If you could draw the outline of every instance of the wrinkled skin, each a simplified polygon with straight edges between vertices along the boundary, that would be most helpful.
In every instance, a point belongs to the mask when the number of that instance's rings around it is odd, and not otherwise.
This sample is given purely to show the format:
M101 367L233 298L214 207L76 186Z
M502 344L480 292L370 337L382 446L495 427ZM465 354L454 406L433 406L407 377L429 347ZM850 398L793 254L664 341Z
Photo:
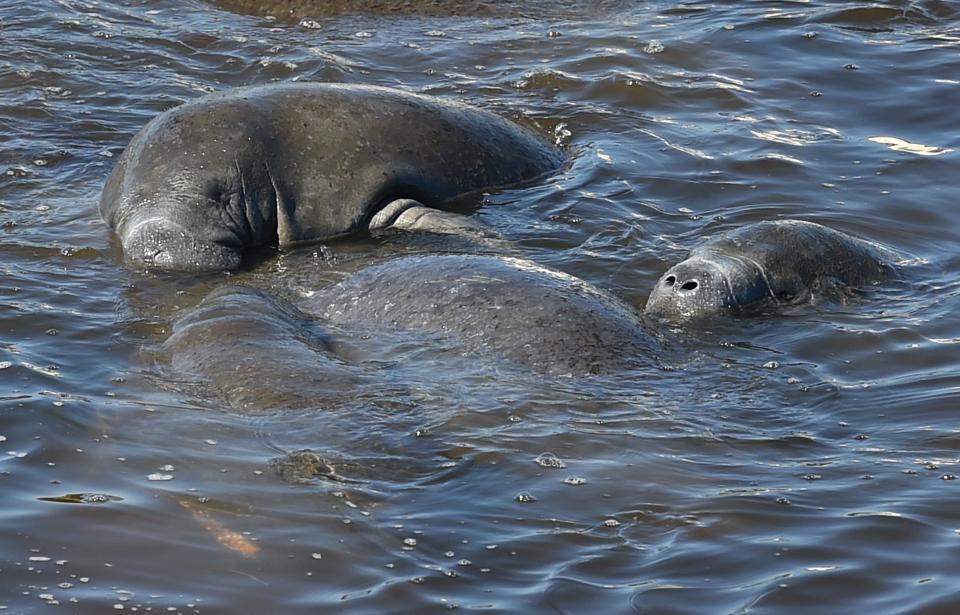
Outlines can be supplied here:
M312 83L293 83L231 90L213 94L165 112L147 124L129 143L104 187L100 207L102 217L119 237L128 260L170 270L229 270L239 267L245 249L276 244L281 248L363 232L378 211L398 200L414 202L414 207L433 208L430 215L415 211L396 217L409 228L455 233L463 225L444 212L452 208L451 199L477 190L531 180L561 167L563 154L529 132L493 114L466 105L381 87Z
M492 353L546 374L600 374L627 368L654 365L662 347L660 339L648 329L639 313L616 298L573 276L517 258L465 255L431 255L400 258L359 271L338 284L321 290L299 307L321 320L342 325L375 326L433 332L452 335L468 351Z
M814 292L862 288L894 275L895 254L878 245L814 223L795 220L784 220L751 224L720 235L695 248L685 260L670 268L658 281L648 300L645 311L649 315L680 322L724 315L758 313L808 301Z

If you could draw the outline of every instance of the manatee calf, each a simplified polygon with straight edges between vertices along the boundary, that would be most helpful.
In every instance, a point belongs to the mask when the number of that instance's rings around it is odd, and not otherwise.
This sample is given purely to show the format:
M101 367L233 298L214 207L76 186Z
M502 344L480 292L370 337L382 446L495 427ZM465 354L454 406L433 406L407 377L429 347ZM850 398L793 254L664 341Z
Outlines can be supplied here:
M546 374L580 375L606 373L627 368L655 366L663 350L661 339L644 324L642 315L615 297L571 275L517 258L458 254L411 256L395 259L359 271L339 283L320 290L300 304L301 309L318 317L321 322L451 334L465 350L496 355Z
M381 87L314 83L290 83L230 90L206 96L163 113L151 121L130 141L105 185L100 202L101 216L120 238L126 256L133 261L169 269L212 270L237 268L245 249L272 244L284 248L302 242L330 239L373 228L397 227L448 232L471 226L462 217L440 211L452 209L451 199L477 190L530 180L561 167L563 154L530 132L498 116L467 105Z
M795 220L784 220L754 223L722 234L695 248L685 260L670 268L658 281L648 300L645 310L647 314L671 320L681 321L725 314L750 314L801 303L810 299L814 292L861 288L893 275L897 255L881 246L814 223Z

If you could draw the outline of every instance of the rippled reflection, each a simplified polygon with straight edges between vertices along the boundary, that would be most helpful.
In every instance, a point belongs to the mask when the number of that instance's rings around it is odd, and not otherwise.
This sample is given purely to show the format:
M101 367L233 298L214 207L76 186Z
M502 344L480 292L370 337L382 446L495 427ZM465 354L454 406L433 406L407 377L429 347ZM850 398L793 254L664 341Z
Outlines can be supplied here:
M41 0L0 5L0 127L0 331L0 606L12 613L67 609L73 612L428 612L455 607L500 612L956 612L960 438L955 406L960 389L956 177L960 14L951 2L578 3L554 2L216 2ZM96 210L101 185L130 137L154 115L212 90L290 80L378 84L470 102L512 118L569 149L570 166L540 185L485 194L479 218L504 239L491 250L575 275L640 307L659 275L707 236L753 221L791 217L816 221L893 247L905 255L901 279L844 302L668 333L679 347L673 371L588 378L544 378L491 359L468 360L442 339L426 342L401 335L344 338L357 362L380 379L335 407L246 414L230 409L208 382L179 380L162 349L176 318L223 284L248 284L290 301L375 262L403 254L477 250L451 238L378 238L258 255L235 276L186 277L127 269ZM309 396L308 375L278 384Z

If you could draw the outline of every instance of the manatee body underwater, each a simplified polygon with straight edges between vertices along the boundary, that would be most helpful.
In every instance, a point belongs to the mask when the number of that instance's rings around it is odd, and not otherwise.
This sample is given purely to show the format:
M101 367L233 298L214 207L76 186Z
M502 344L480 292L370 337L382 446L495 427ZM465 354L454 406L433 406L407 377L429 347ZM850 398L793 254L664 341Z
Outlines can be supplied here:
M335 338L344 331L357 331L374 336L386 331L423 333L423 344L432 344L437 335L447 337L464 356L505 360L544 375L575 376L605 374L631 369L658 370L667 345L661 335L647 327L642 313L617 298L574 276L518 258L459 254L405 256L359 270L338 283L318 290L293 305L250 288L229 286L216 290L174 324L173 334L165 344L174 372L211 384L233 408L247 411L270 407L321 407L352 398L351 392L376 380L376 372L365 371L339 350L357 340Z
M776 310L809 301L815 293L831 294L864 288L896 275L897 254L883 246L810 222L795 220L779 220L750 224L716 236L692 250L686 259L670 268L658 281L648 299L645 311L648 315L674 321L689 321L725 315L747 315Z
M322 322L434 332L454 336L465 350L490 353L546 374L563 375L601 374L631 368L656 366L664 350L663 339L647 325L641 313L618 298L574 276L518 257L453 254L412 256L395 259L360 270L339 283L322 289L298 306Z
M258 290L232 285L214 290L197 306L186 313L174 323L173 332L164 345L171 358L171 367L174 373L195 378L211 389L233 409L249 412L264 410L331 407L350 397L371 381L363 372L338 360L335 343L321 327L314 326L310 318L284 302Z
M130 141L105 185L100 202L101 216L120 238L126 258L139 264L174 270L229 270L239 267L244 250L261 246L289 247L299 243L324 240L391 225L429 230L454 198L482 189L526 182L560 168L564 154L529 131L494 114L463 104L382 87L318 83L292 83L235 89L212 94L170 110L153 119Z
M535 373L553 376L584 376L622 373L630 371L672 370L674 344L657 319L695 321L699 317L749 314L810 300L811 293L864 287L895 275L896 254L885 248L814 223L786 220L748 225L712 238L663 275L642 311L577 277L518 257L467 254L430 254L399 257L363 268L337 283L312 291L293 306L251 289L228 287L214 292L174 325L174 334L167 343L175 370L214 384L234 407L255 408L265 399L300 400L293 405L318 407L324 400L349 399L349 391L376 381L376 375L359 369L338 348L349 347L350 340L338 340L328 331L354 331L373 336L388 330L448 335L467 356L490 356L530 368ZM275 370L281 377L268 377Z

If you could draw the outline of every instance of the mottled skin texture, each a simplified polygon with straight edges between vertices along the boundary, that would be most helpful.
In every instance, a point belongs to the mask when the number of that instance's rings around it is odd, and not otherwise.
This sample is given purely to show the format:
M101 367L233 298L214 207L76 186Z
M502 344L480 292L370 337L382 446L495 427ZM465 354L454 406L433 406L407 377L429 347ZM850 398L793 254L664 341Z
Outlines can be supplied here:
M469 255L431 255L400 258L359 271L338 284L321 290L299 307L331 323L385 327L445 333L455 337L467 350L491 353L548 374L598 374L633 367L654 365L661 346L658 338L648 330L639 314L625 303L578 278L522 259Z
M102 217L120 237L127 258L157 267L186 270L235 269L245 249L267 245L290 246L298 243L328 239L361 231L379 209L396 199L410 198L427 207L447 209L452 198L484 188L509 185L535 178L561 167L563 154L529 132L493 114L466 105L385 88L335 84L293 83L231 90L207 96L164 113L147 124L129 143L104 187L100 208Z
M808 301L815 292L862 288L894 275L895 254L878 245L814 223L794 220L783 220L751 224L720 235L695 248L686 259L668 270L658 281L647 302L645 313L670 320L683 321L727 314L751 314Z

